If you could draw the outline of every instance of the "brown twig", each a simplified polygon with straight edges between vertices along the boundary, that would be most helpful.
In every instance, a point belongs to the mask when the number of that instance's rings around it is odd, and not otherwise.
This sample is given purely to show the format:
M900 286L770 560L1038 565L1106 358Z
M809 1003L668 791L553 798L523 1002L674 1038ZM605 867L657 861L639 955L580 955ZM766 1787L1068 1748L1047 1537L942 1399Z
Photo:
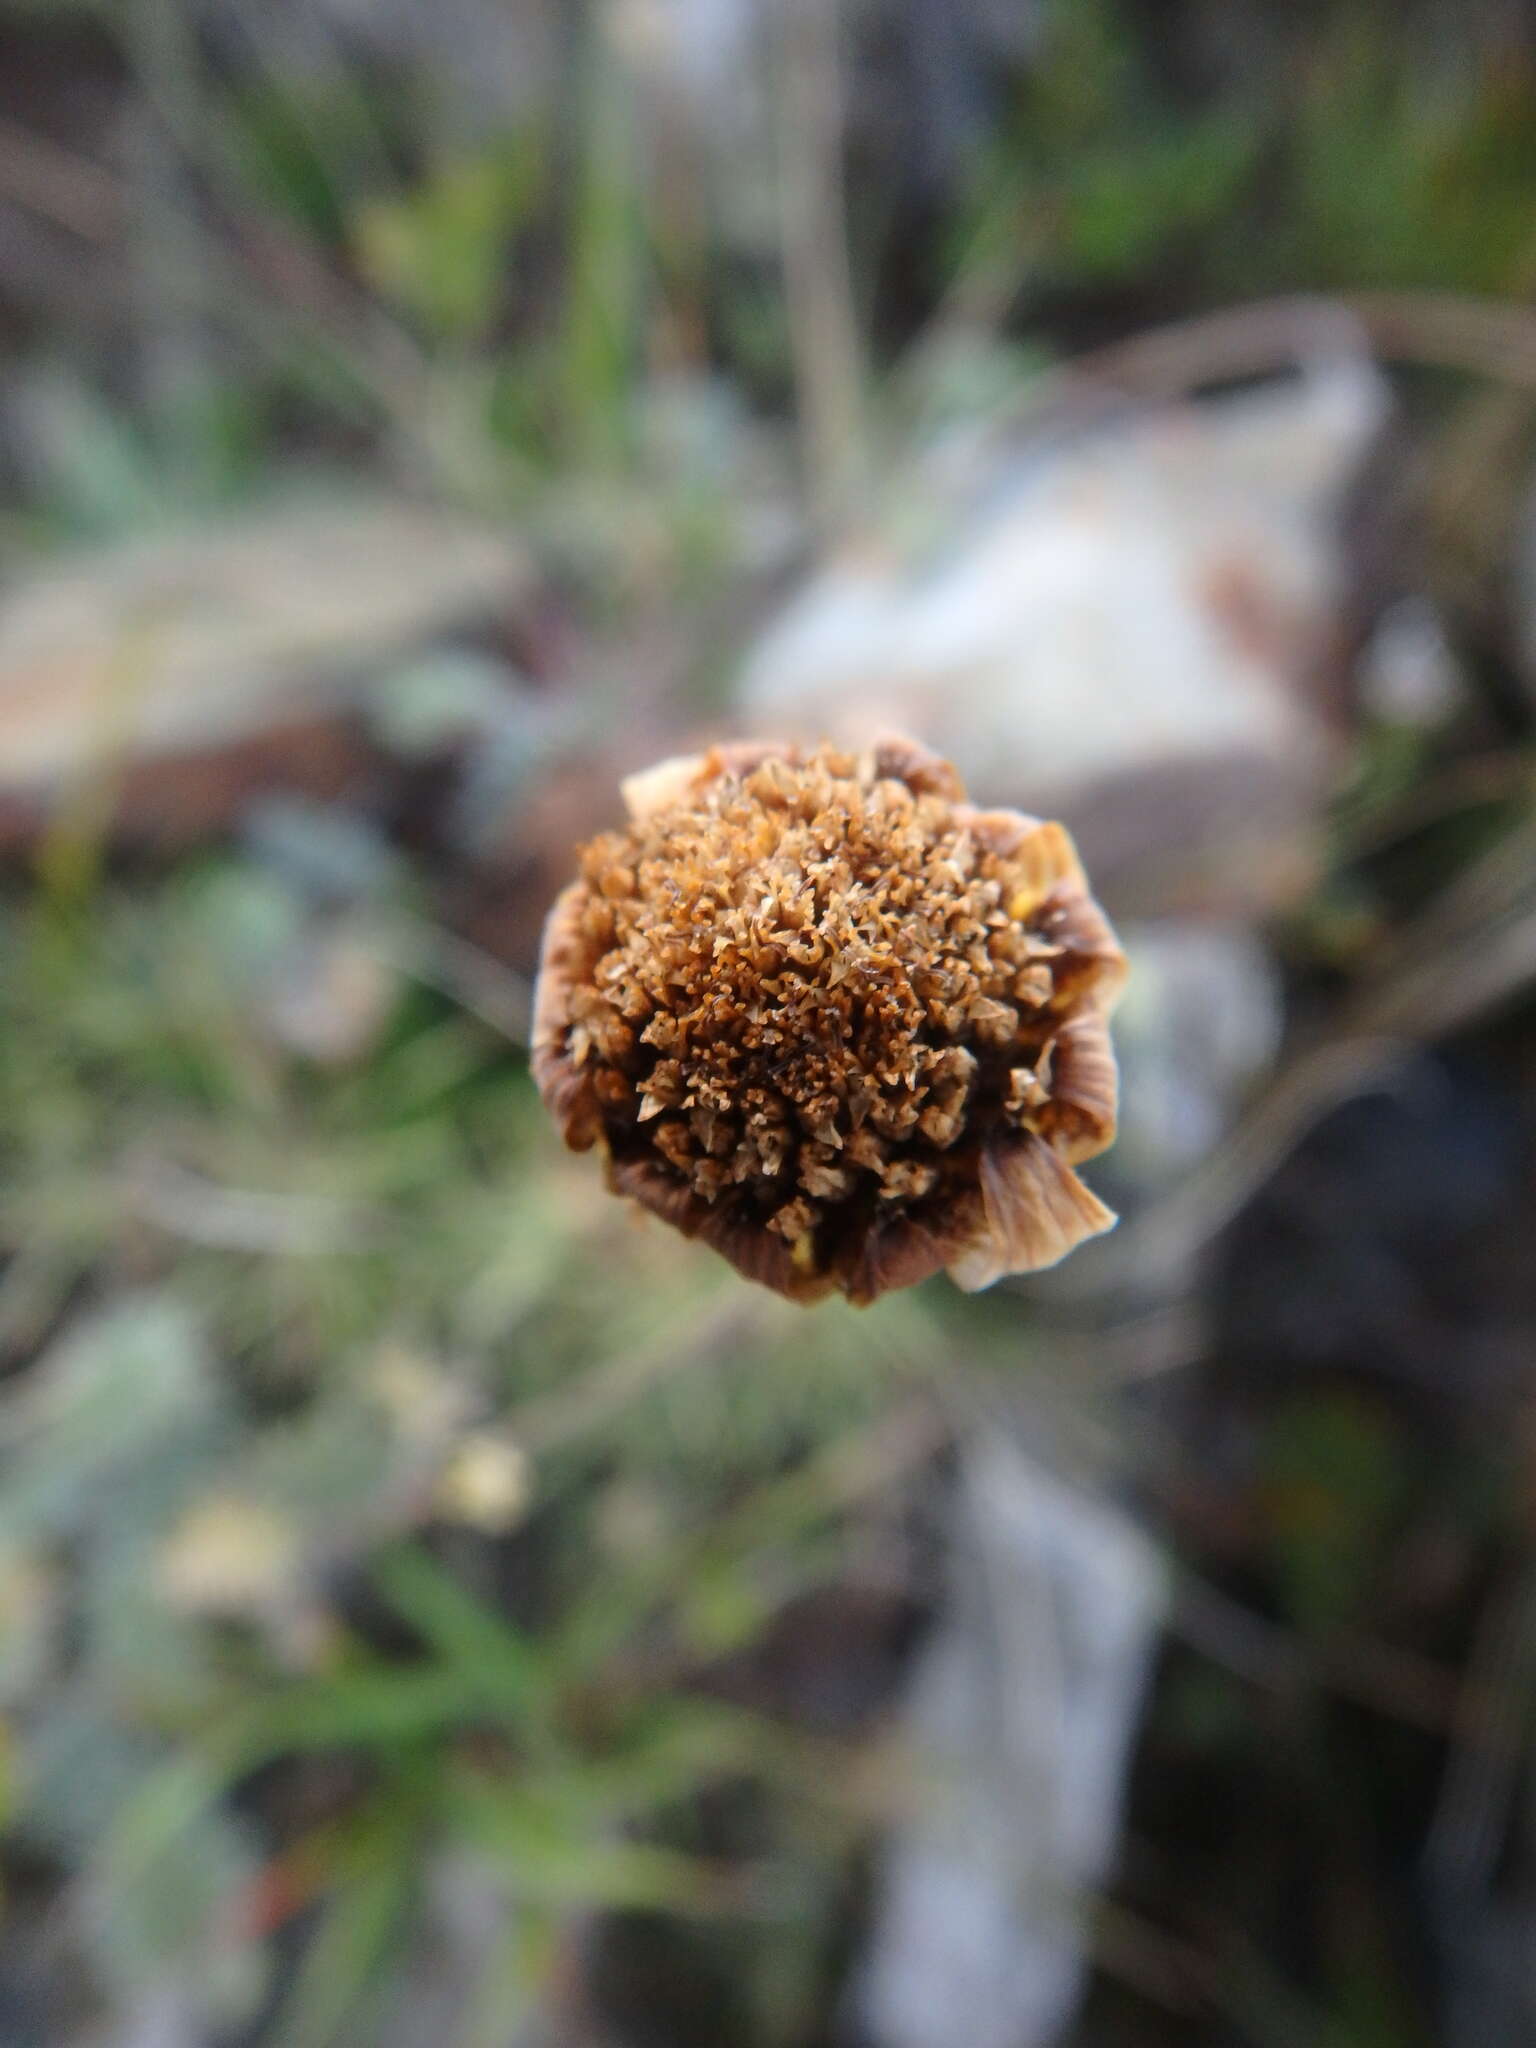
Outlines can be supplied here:
M827 531L843 518L857 484L863 444L863 368L848 256L841 158L843 122L836 0L788 0L781 13L782 95L779 128L779 185L782 259L805 473L819 524Z
M117 177L103 166L21 125L0 118L0 199L21 207L84 240L99 244L110 240L121 226L125 209L123 190Z

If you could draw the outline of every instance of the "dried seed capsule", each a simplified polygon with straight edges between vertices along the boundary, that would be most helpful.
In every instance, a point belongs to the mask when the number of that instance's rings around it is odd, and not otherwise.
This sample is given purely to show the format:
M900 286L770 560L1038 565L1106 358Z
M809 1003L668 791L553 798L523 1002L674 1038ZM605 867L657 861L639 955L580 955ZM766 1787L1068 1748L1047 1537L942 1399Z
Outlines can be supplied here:
M532 1069L567 1143L604 1149L611 1185L717 1249L745 1274L801 1301L839 1290L858 1303L946 1268L964 1288L1052 1262L1114 1220L1071 1169L1113 1141L1117 1082L1107 1023L1125 963L1061 825L969 806L953 768L908 742L890 739L866 757L755 743L668 762L624 784L630 825L587 846L546 927L536 1004Z

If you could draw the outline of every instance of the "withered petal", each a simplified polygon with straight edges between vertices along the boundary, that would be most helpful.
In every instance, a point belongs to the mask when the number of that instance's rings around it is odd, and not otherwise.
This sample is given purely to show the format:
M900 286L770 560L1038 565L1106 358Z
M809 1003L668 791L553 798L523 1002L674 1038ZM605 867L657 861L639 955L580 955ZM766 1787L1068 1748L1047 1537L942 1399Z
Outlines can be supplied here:
M1118 1104L1118 1074L1106 1015L1096 1007L1079 1010L1066 1020L1055 1037L1051 1063L1050 1139L1057 1154L1071 1165L1098 1155L1114 1141Z
M867 1306L885 1293L900 1290L930 1277L944 1267L950 1252L941 1233L911 1215L876 1224L841 1270L837 1280L854 1306Z
M712 1247L745 1277L798 1302L811 1302L833 1292L836 1282L827 1272L805 1272L796 1265L792 1247L783 1239L727 1209L711 1206L652 1160L608 1160L608 1182L614 1192L632 1198L688 1238L696 1238Z
M586 890L575 882L559 893L546 919L539 975L535 991L530 1048L530 1067L534 1079L566 1142L574 1150L587 1150L597 1141L601 1130L600 1106L589 1075L572 1059L566 1047L573 990L581 984L590 965L589 950L579 924Z
M638 825L704 791L711 784L727 776L744 777L768 760L793 758L795 750L786 743L757 741L723 741L701 753L673 756L621 780L620 792L631 821Z
M1010 859L1022 845L1041 830L1044 821L1029 814L1013 810L987 810L968 805L957 809L957 814L967 822L977 842L984 850Z
M1058 900L1052 907L1051 938L1084 967L1078 990L1090 995L1106 1012L1122 991L1128 970L1127 960L1105 915L1085 887L1062 889Z
M1030 1132L999 1140L983 1150L980 1160L980 1221L976 1235L946 1262L949 1275L963 1291L976 1292L1008 1274L1038 1270L1054 1265L1080 1243L1111 1228L1117 1219L1043 1139Z
M706 778L706 755L691 754L673 756L624 778L620 784L620 793L631 820L638 824L682 801Z
M1059 822L1042 820L1020 812L962 808L956 812L967 820L980 845L1007 858L1022 870L1021 882L1039 901L1064 884L1087 890L1077 851L1069 833Z
M904 735L884 734L875 740L871 751L875 776L902 781L917 795L933 794L955 803L963 802L965 793L963 784L953 765L942 756Z

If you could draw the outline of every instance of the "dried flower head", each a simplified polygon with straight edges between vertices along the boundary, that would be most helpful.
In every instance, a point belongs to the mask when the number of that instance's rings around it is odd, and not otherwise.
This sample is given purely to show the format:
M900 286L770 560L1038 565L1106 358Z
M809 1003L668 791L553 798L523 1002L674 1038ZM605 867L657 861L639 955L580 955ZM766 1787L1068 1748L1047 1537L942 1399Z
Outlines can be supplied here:
M890 740L864 755L742 744L664 763L623 785L631 823L582 849L579 878L556 901L545 932L535 1013L533 1073L568 1145L604 1148L611 1185L717 1249L747 1276L801 1301L839 1290L859 1304L944 1268L967 1291L1052 1262L1115 1220L1071 1169L1113 1141L1117 1076L1106 1023L1124 976L1124 960L1061 825L971 806L952 767L909 742Z

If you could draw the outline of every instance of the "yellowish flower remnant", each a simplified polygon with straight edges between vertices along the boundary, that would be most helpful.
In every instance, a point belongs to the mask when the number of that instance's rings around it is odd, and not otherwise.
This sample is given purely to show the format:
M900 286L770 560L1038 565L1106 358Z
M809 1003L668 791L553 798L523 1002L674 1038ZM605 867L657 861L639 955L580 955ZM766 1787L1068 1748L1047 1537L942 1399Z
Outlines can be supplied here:
M269 1505L237 1494L211 1494L189 1506L160 1549L156 1565L159 1590L168 1603L185 1611L248 1615L272 1607L290 1593L299 1562L299 1544L294 1530Z
M527 1452L511 1438L489 1431L472 1432L457 1446L439 1478L435 1504L441 1515L494 1536L507 1533L525 1518L532 1498L532 1475Z
M579 878L559 896L546 925L535 1011L533 1074L568 1145L603 1150L610 1185L719 1251L745 1275L802 1302L839 1290L859 1305L944 1268L967 1291L1053 1262L1115 1220L1072 1169L1113 1142L1117 1078L1107 1023L1126 963L1062 825L973 807L950 764L907 741L889 740L865 754L740 744L665 763L623 786L630 823L581 849Z

